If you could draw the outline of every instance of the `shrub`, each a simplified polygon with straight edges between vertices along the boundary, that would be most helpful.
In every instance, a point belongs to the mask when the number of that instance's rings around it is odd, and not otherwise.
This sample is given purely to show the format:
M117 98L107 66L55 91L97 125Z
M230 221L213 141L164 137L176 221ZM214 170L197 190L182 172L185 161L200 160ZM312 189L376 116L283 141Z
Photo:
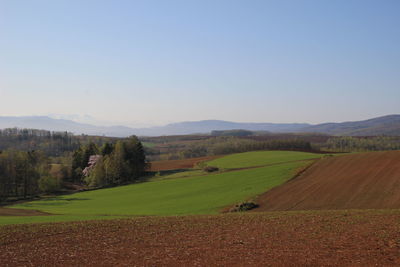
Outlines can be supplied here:
M207 166L203 168L203 171L211 173L209 172L215 172L219 170L219 168L217 167L211 166Z
M235 205L235 206L228 211L233 212L241 212L250 210L258 207L259 205L252 201L247 201Z

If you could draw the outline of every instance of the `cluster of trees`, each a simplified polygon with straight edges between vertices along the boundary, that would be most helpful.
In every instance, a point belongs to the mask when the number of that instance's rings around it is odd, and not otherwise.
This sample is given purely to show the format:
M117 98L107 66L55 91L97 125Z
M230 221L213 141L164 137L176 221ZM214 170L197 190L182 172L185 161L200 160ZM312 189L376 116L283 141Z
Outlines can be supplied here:
M0 201L10 197L17 198L25 198L36 195L41 192L49 192L58 190L60 181L55 177L51 177L51 165L47 156L43 152L33 151L24 152L24 151L7 150L0 153Z
M0 131L0 179L0 202L9 199L16 199L32 197L42 193L53 193L66 189L73 184L85 184L94 187L117 185L133 181L143 175L147 166L144 148L136 136L125 139L121 139L101 137L76 136L66 133L55 133L38 130L5 129ZM83 170L88 167L89 158L94 155L99 159L88 174L83 176ZM43 150L35 150L29 148L43 148Z
M14 128L8 129L0 130L0 149L3 150L8 149L12 149L26 151L34 150L37 151L42 151L51 156L59 156L62 152L67 151L72 151L79 147L79 142L74 138L72 134L65 132L52 132L43 130L25 129L21 129Z
M74 181L82 180L91 187L99 187L119 185L134 181L140 177L145 173L147 165L144 150L142 144L137 137L133 136L127 139L117 141L115 144L107 143L100 147L92 143L76 151L73 155L72 166L74 177L73 176ZM83 170L87 167L90 157L94 155L101 155L96 160L95 164L90 170L87 175L83 175Z
M369 151L392 150L400 150L400 137L391 137L379 136L377 137L337 137L331 138L321 147L324 149L333 151L344 152L353 152L357 151L358 152Z

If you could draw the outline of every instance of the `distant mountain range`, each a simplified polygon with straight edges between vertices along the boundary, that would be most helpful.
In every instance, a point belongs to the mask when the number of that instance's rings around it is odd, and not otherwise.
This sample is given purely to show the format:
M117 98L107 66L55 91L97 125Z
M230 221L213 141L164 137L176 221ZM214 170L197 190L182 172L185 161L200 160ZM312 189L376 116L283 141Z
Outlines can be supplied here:
M381 117L360 121L349 122L335 123L325 123L311 126L303 128L302 131L308 132L323 133L334 135L351 136L364 136L385 135L389 135L396 136L400 135L400 115L389 115Z
M145 136L178 135L208 133L215 130L228 130L241 129L255 131L266 131L274 133L291 133L308 132L321 133L333 135L361 136L382 135L400 135L400 115L389 115L386 116L360 121L336 123L325 123L316 125L297 123L243 123L215 120L210 120L187 122L174 123L163 126L144 128L133 128L122 126L96 126L89 124L75 122L70 120L60 119L56 119L44 116L8 117L0 117L0 129L17 127L18 128L27 128L40 129L54 131L67 131L77 134L100 135L119 137L124 137L132 135Z

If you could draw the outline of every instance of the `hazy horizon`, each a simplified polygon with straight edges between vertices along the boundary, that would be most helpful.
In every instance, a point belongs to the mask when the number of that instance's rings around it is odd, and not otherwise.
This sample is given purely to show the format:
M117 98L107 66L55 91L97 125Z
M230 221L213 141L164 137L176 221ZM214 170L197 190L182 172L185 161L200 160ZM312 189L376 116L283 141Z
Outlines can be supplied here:
M133 128L142 128L161 127L177 123L195 122L208 121L223 121L237 123L264 123L287 124L301 124L318 125L326 123L332 123L355 122L362 121L382 117L394 115L400 115L400 114L386 114L382 116L375 117L371 117L359 120L335 121L324 121L319 123L299 122L282 122L260 121L240 121L217 119L219 118L212 119L192 120L178 121L162 124L152 124L130 123L118 123L111 121L103 121L88 115L68 114L45 114L41 115L23 115L9 116L1 115L0 117L33 117L31 118L40 117L46 117L54 119L59 119L71 121L79 123L91 125L96 126L110 126L108 127L117 126L121 126Z
M69 116L78 121L101 125L124 125L132 127L158 126L176 122L214 119L238 122L308 123L355 121L392 114L399 114L400 54L400 1L250 1L93 1L39 1L0 0L0 116Z

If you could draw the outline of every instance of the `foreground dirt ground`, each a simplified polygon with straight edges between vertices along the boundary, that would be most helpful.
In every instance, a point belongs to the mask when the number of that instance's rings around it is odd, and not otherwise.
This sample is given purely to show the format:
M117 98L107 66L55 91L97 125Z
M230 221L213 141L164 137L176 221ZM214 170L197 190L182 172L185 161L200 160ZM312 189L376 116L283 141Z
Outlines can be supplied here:
M400 211L331 211L329 212L288 212L229 214L210 216L164 217L142 217L133 219L47 224L7 226L0 227L0 260L1 266L174 266L297 266L301 265L348 266L400 265Z

